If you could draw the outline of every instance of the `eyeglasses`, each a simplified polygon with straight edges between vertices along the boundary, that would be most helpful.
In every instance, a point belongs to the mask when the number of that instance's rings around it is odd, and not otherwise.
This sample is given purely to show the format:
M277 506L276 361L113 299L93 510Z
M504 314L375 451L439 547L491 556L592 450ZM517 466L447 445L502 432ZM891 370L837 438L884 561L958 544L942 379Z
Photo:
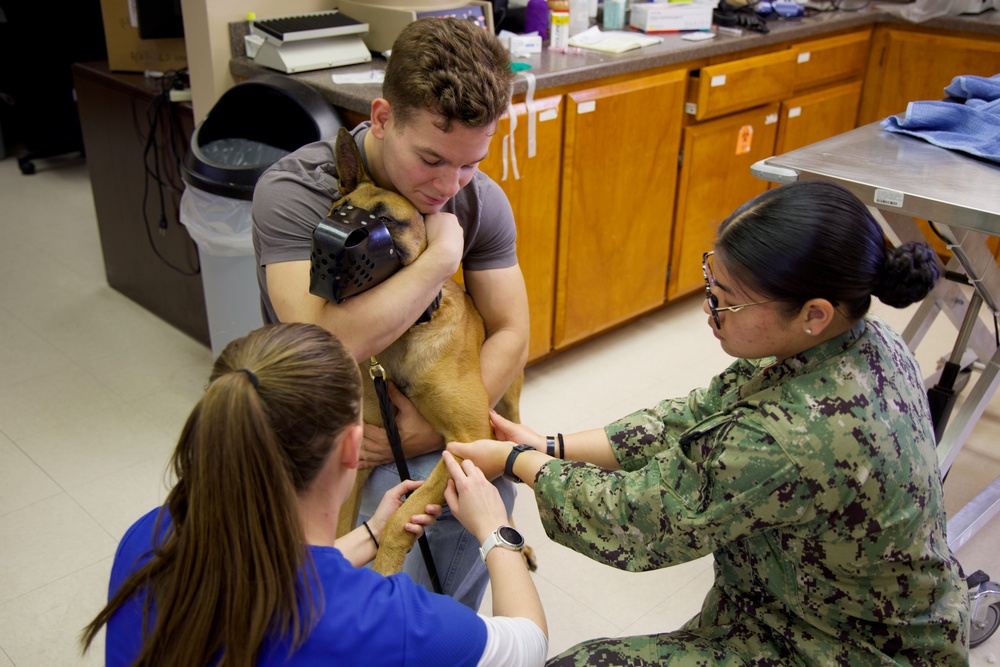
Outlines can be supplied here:
M719 312L723 311L736 312L750 306L770 303L778 299L771 299L724 307L719 307L719 302L717 297L710 291L715 284L714 276L709 265L709 258L714 255L714 251L710 251L703 254L702 266L705 283L706 299L715 324L716 328L721 330L721 322L719 316Z

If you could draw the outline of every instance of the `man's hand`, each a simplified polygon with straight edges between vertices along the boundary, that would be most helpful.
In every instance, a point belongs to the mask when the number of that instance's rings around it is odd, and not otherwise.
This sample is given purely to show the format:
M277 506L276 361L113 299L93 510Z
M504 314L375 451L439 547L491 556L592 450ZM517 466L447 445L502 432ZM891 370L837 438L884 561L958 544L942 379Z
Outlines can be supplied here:
M451 213L438 212L425 216L424 222L428 247L425 253L430 252L445 266L445 278L449 277L457 271L464 252L464 231L455 215Z
M396 422L405 458L410 458L444 448L444 440L419 413L414 405L393 383L387 383L390 399L396 409ZM364 434L359 455L359 468L369 468L393 462L394 460L385 429L369 424L364 424Z

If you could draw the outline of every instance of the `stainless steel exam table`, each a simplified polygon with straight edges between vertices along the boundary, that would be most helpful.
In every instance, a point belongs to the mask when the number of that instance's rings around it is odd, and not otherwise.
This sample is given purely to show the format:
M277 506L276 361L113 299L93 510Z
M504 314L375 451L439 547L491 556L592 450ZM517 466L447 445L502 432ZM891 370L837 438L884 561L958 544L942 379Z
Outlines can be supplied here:
M932 220L954 255L945 268L965 275L995 320L1000 314L1000 267L986 244L987 235L1000 236L1000 165L935 146L918 138L882 131L877 122L793 151L760 161L751 168L757 177L782 184L802 179L820 179L835 182L858 196L867 205L894 244L926 239L914 219ZM946 474L1000 383L1000 357L995 334L979 316L978 300L970 290L943 278L918 308L902 334L909 347L915 350L939 313L944 313L959 329L959 344L967 345L967 355L982 363L984 369L958 411L949 418L938 442L937 451L942 474ZM996 479L948 521L949 545L955 552L1000 510L1000 478Z

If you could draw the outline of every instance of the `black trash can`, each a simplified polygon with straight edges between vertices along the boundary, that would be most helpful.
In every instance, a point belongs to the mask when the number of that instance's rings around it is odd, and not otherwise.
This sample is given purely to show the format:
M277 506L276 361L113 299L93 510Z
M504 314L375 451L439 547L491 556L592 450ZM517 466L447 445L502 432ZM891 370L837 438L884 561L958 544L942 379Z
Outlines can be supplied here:
M260 304L251 234L252 223L251 202L257 179L276 161L303 145L334 135L342 125L336 113L317 90L286 76L267 74L236 85L223 94L193 133L190 148L182 166L182 177L187 185L181 198L180 219L198 246L212 351L217 356L229 342L262 325Z

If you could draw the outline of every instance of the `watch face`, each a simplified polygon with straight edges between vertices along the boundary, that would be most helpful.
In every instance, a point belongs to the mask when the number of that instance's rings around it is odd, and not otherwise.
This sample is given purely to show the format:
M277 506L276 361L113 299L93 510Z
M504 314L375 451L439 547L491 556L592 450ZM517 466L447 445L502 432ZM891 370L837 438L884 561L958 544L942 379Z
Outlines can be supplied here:
M524 541L522 535L515 529L509 526L503 526L498 529L499 537L505 542L516 548L522 548Z

